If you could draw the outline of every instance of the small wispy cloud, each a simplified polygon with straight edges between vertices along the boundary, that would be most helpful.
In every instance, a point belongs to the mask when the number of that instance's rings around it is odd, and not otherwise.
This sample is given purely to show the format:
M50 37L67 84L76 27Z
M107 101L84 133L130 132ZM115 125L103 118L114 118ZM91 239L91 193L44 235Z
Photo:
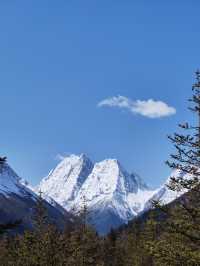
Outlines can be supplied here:
M98 107L102 107L106 106L111 107L117 107L121 109L126 109L132 113L133 114L137 114L150 118L158 118L170 116L175 114L176 113L176 109L175 108L170 106L166 103L162 101L157 101L152 99L144 100L135 100L135 101L123 96L118 96L114 97L105 99L102 101L98 103Z

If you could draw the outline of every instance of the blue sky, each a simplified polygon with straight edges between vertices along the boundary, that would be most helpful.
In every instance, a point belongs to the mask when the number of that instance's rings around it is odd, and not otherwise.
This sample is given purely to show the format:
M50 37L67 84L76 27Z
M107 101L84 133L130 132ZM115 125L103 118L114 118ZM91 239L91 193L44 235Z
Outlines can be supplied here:
M199 57L200 42L199 27L199 15L200 5L199 1L146 1L138 0L134 1L122 0L111 1L107 0L95 1L40 1L0 1L0 31L1 35L0 48L0 103L1 121L0 140L1 154L8 156L10 163L19 174L35 185L57 164L56 158L57 154L76 153L85 153L95 161L110 157L118 158L127 169L136 171L149 183L156 186L163 182L170 172L164 163L173 149L166 136L176 130L177 123L190 119L190 114L186 109L187 99L190 95L194 71L200 66ZM130 108L118 108L104 105L98 108L98 103L120 95L125 97L132 106L137 100L146 101L150 99L163 102L176 109L176 114L155 118L150 118L134 111Z

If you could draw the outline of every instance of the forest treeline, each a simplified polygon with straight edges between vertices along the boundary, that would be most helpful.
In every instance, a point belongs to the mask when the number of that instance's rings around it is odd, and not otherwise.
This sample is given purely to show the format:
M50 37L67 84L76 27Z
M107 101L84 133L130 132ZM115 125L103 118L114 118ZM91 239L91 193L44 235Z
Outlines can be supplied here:
M85 206L80 212L78 217L74 219L73 223L67 223L64 231L58 230L54 225L48 222L48 214L44 207L42 197L39 197L35 210L33 219L34 229L15 236L7 233L10 228L17 227L18 223L0 226L1 239L0 240L0 266L7 266L98 266L200 266L200 154L200 72L197 70L195 83L192 88L192 95L189 108L194 115L195 124L191 125L187 122L179 125L179 132L169 137L175 148L175 153L170 156L170 160L166 162L172 170L179 171L180 175L172 176L168 188L173 191L178 192L184 192L182 196L169 205L163 205L162 202L157 201L152 202L154 209L138 218L119 230L112 230L109 235L103 237L98 235L94 229L87 222L87 207Z
M149 212L145 217L138 218L127 226L116 231L111 230L110 234L104 237L98 235L94 229L86 223L87 217L86 209L81 212L79 217L72 223L67 223L64 231L60 231L52 224L48 222L48 215L43 204L42 198L40 198L35 209L35 216L33 217L34 229L15 236L7 234L6 231L10 229L9 225L1 229L0 252L0 266L6 266L10 265L15 266L89 266L134 266L173 265L193 265L195 266L200 265L200 243L199 239L192 239L199 236L194 231L199 230L199 226L192 228L193 222L188 220L188 231L181 232L182 228L175 227L183 222L183 218L188 218L185 213L180 213L183 212L180 201L173 206L165 207L164 214L159 210ZM10 225L12 230L19 225Z

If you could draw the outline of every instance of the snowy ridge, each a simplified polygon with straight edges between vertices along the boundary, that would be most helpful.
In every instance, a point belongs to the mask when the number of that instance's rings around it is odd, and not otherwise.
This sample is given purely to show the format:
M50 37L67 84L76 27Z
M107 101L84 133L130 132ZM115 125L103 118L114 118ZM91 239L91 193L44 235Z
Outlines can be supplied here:
M85 200L88 207L93 209L98 207L98 202L102 204L112 204L113 208L119 215L121 219L128 220L139 213L142 209L142 204L145 200L144 197L148 197L152 196L152 192L143 190L143 187L139 187L139 184L135 178L134 174L131 175L124 169L117 160L113 159L108 159L98 163L96 163L92 172L87 179L81 188L75 200L75 206L80 206Z
M47 196L51 198L57 202L68 211L76 210L80 210L84 204L86 204L91 217L92 222L98 231L104 233L110 230L111 227L116 227L124 223L126 223L142 211L146 202L152 197L155 191L150 190L140 177L135 174L129 174L121 165L117 159L109 159L93 164L87 156L83 154L79 156L75 155L71 155L67 157L45 178L41 182L37 189L43 192Z
M138 175L134 173L128 173L122 166L118 160L114 159L109 159L93 164L89 158L82 153L80 156L74 155L69 156L59 163L57 167L50 172L48 176L44 178L34 192L32 187L23 179L18 176L7 163L0 164L0 196L3 200L7 200L4 204L2 200L1 210L8 211L9 207L10 212L17 217L20 215L24 216L28 209L30 212L37 198L37 194L41 191L45 201L50 204L48 207L51 213L52 217L58 217L62 220L62 215L66 216L66 210L75 213L81 209L85 205L87 206L89 218L89 222L94 225L98 232L105 235L112 228L116 228L132 219L143 212L152 208L152 200L160 200L163 204L167 204L179 197L187 191L173 192L167 186L170 181L170 177L162 186L156 190L150 189ZM173 178L181 176L185 178L191 178L184 176L179 170L172 173ZM9 200L15 201L18 207L11 211L13 206L8 203ZM9 206L4 209L6 203ZM20 206L28 206L23 208Z
M170 176L167 180L161 187L155 190L150 189L140 177L134 173L128 173L122 166L118 160L114 159L107 159L97 163L93 164L87 156L83 154L79 156L75 155L71 155L65 158L47 177L43 179L37 189L41 190L48 201L56 207L56 201L67 210L75 213L86 205L88 210L89 220L95 227L99 233L106 234L111 228L115 228L126 223L130 220L153 207L152 201L158 200L164 204L168 204L187 191L173 192L167 186L170 181ZM171 176L175 177L182 176L187 179L180 171L174 171Z
M61 162L59 164L54 170L52 170L48 176L42 180L37 189L37 191L43 192L47 196L51 197L53 199L65 208L70 209L77 194L80 188L88 176L91 172L93 168L93 163L83 154L79 156L73 155L68 156Z
M10 194L14 194L25 197L26 195L31 196L34 198L36 197L35 193L31 189L27 187L27 183L15 173L12 169L7 163L2 163L4 164L0 164L0 193L9 198Z
M158 201L162 204L164 205L168 204L177 199L182 195L187 192L187 190L175 191L169 189L168 186L170 184L171 178L172 177L174 178L181 177L185 179L191 178L189 177L191 176L187 174L187 175L182 172L179 170L174 170L170 176L171 177L168 177L166 181L161 187L157 189L151 198L145 203L144 207L144 211L149 209L152 208L152 201Z
M32 188L27 181L19 177L6 162L2 162L4 163L0 163L0 223L5 223L18 220L22 221L19 226L16 230L21 230L33 228L34 224L33 219L34 212L38 198L38 195L34 192ZM69 220L70 222L73 217L63 208L57 203L49 198L48 200L44 200L43 204L47 210L48 216L49 221L55 224L60 228L64 228L64 227Z

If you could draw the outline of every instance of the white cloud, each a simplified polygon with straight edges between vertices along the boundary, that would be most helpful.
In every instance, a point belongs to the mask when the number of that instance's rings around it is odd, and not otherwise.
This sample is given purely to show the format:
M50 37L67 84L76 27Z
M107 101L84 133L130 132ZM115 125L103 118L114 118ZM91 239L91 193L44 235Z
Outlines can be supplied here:
M160 101L156 101L152 99L144 100L138 100L134 101L126 97L122 96L117 96L115 97L109 98L102 101L98 104L99 107L103 107L105 106L112 107L116 107L129 110L131 113L135 114L139 114L146 117L151 118L157 118L164 117L172 115L176 113L176 109L175 108L170 106L164 102Z

